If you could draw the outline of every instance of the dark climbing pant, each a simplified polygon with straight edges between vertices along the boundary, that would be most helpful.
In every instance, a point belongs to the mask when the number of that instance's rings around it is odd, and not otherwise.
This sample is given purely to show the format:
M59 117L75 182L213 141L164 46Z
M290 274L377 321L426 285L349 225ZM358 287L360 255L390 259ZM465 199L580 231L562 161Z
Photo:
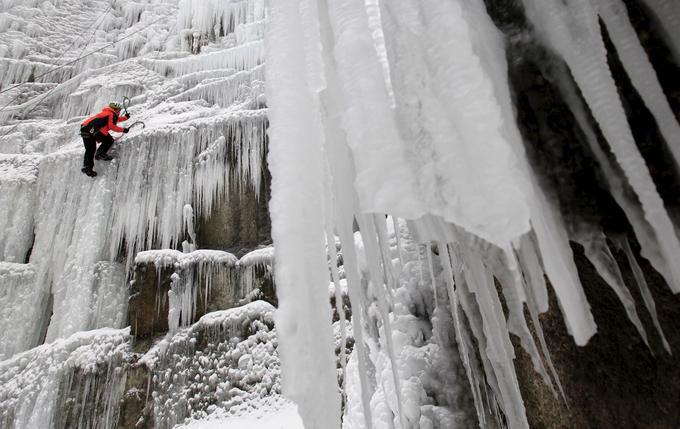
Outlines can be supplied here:
M83 169L93 169L95 153L98 156L102 156L106 154L112 145L114 141L111 136L100 133L96 133L92 135L85 133L80 133L83 139L85 150L83 165ZM96 143L101 141L100 147L96 150Z

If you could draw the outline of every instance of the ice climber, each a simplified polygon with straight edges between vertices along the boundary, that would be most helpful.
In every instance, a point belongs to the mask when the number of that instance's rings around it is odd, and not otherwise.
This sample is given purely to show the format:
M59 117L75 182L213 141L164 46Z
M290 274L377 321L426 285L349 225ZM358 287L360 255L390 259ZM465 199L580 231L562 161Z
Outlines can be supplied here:
M85 120L81 125L80 133L83 139L85 150L82 172L91 177L97 176L97 174L93 169L95 160L109 161L114 158L106 154L115 140L109 135L109 131L113 131L125 133L129 133L129 128L122 128L117 126L117 122L127 120L131 115L126 111L126 115L120 116L120 112L123 107L120 103L113 102L103 108L101 112ZM95 151L97 142L101 143L98 149Z

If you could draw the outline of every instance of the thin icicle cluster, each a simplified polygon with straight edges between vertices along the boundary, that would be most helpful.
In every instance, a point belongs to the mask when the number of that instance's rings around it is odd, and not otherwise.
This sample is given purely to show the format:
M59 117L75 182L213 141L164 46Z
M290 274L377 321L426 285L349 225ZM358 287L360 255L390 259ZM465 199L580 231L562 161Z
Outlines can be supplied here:
M125 385L125 374L121 365L129 358L129 330L102 329L86 332L81 332L17 355L0 363L0 425L4 428L52 427L57 428L116 428L120 397ZM70 408L63 405L70 400L78 406Z
M179 5L178 24L183 28L189 28L208 34L213 38L224 36L237 30L240 25L263 19L265 0L241 1L224 1L218 0L192 1L182 0Z
M281 305L277 324L282 337L283 391L297 402L306 426L338 427L340 421L326 411L336 406L330 392L321 399L300 381L310 370L329 384L328 308L317 293L326 269L323 239L338 236L342 245L343 268L352 305L356 360L352 364L361 375L371 371L366 346L377 339L387 359L380 368L392 368L384 406L378 407L371 382L363 377L353 403L365 427L380 426L388 420L405 427L417 427L414 409L402 394L393 318L398 309L395 277L384 213L408 219L408 231L418 242L431 244L437 255L427 252L433 284L444 282L453 333L469 380L481 427L494 427L494 417L513 428L529 427L514 367L515 354L509 334L517 335L536 369L557 396L561 388L540 328L539 314L548 310L547 276L557 298L568 330L578 345L586 344L597 328L579 278L569 240L583 244L586 256L616 295L644 341L648 339L627 285L600 226L583 226L576 232L570 230L531 166L513 110L504 40L481 1L434 1L425 6L409 0L383 2L302 0L271 4L266 42L267 78L271 144L268 161L272 174L272 234L276 248L276 279ZM523 0L528 18L547 45L566 61L578 91L567 74L556 82L602 169L605 185L626 214L645 256L664 277L672 290L677 292L680 250L679 239L633 138L609 65L598 19L604 22L623 66L655 119L672 154L678 151L678 124L620 0ZM648 310L666 347L652 298L627 239L614 243L625 252ZM656 15L665 10L664 26L671 22L677 9L671 1L647 1ZM615 158L605 155L577 91L582 95ZM358 226L361 233L363 253L358 255L352 232ZM316 356L313 363L293 357L293 349ZM669 32L671 48L677 37ZM372 327L375 319L382 332Z
M261 295L262 282L265 281L273 282L272 276L274 264L274 247L264 247L266 248L257 249L246 254L236 263L238 282L238 296L242 297L243 302L251 302Z
M155 428L170 428L187 420L204 418L214 413L226 410L234 416L276 401L280 393L279 364L276 333L273 327L273 306L262 301L257 301L238 308L210 313L204 316L195 324L160 342L141 359L152 369L154 390L153 395Z
M375 386L371 392L371 416L375 427L473 427L475 418L464 367L458 355L455 333L449 328L453 321L447 292L446 273L429 246L418 245L411 237L405 222L394 223L389 218L386 227L388 246L384 269L393 282L386 286L371 281L369 264L362 267L362 278L367 282L366 299L360 317L365 318L369 336L365 344L369 368L368 375L357 372L357 353L352 354L348 363L346 389L348 401L343 421L343 429L367 427L361 404L362 377L366 385ZM355 233L357 250L370 265L371 246L364 243L365 234ZM389 324L384 323L383 315L387 316ZM369 374L375 374L375 379L369 378Z
M199 300L203 301L203 308L207 307L207 303L209 299L213 288L217 285L236 301L242 297L235 295L235 276L232 268L237 264L237 257L227 252L211 250L197 250L190 253L184 253L172 250L161 250L159 251L146 251L138 253L135 258L135 264L153 264L160 276L161 269L170 268L173 272L171 279L171 288L168 293L169 305L168 319L170 332L174 334L180 326L189 326L194 319Z

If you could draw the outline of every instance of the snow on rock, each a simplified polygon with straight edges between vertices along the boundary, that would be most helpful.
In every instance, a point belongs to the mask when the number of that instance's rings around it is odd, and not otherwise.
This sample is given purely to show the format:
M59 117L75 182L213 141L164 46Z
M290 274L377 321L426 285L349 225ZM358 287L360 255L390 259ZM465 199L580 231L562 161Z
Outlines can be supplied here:
M277 409L281 407L279 372L278 344L273 317L274 307L262 301L257 301L240 307L206 314L198 322L167 337L155 345L140 361L153 370L153 390L154 416L156 427L169 428L183 422L191 427L193 420L252 414L258 410Z
M250 429L254 428L263 429L305 429L297 412L297 406L282 398L277 400L263 401L257 405L255 409L241 415L233 416L223 416L218 413L214 416L201 420L194 420L175 427L177 429L217 429L227 427L231 429Z
M274 246L267 246L250 252L241 257L237 263L237 273L239 288L239 294L244 297L241 303L249 302L262 296L262 288L265 282L273 284L274 250Z
M54 427L66 427L81 428L92 427L113 428L117 418L119 403L125 383L125 375L122 365L130 354L129 328L121 330L105 328L96 330L78 333L15 355L11 358L0 362L0 423L3 428ZM69 401L76 401L78 407L68 408Z

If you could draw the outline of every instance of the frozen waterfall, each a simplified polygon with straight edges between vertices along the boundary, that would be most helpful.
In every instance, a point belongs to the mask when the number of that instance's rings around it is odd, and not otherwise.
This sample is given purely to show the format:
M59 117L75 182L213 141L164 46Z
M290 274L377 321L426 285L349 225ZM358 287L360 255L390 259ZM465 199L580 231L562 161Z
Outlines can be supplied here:
M662 139L655 144L668 148L677 160L679 122L620 0L522 1L523 5L493 6L481 0L421 3L409 0L365 2L360 0L271 2L265 39L271 147L268 157L272 178L272 224L277 263L275 274L281 306L278 318L283 345L299 352L282 353L283 391L296 401L308 427L340 427L340 420L327 409L341 406L331 393L320 395L300 381L313 371L322 383L330 377L328 319L317 290L326 265L320 260L321 242L340 240L357 344L348 368L359 374L352 382L343 427L420 427L432 411L413 408L408 381L409 355L404 353L398 324L400 283L409 280L403 248L393 240L414 240L424 248L414 254L421 268L419 288L443 288L437 311L449 307L448 322L469 381L480 427L492 427L497 405L508 428L529 427L515 371L515 353L509 333L516 335L539 373L556 396L563 391L541 331L539 315L548 309L547 276L574 342L584 346L597 330L568 242L582 242L587 257L615 293L642 339L648 341L633 299L607 243L606 224L573 225L553 195L561 190L549 188L525 148L527 136L517 120L516 100L508 78L507 41L486 8L517 9L525 18L525 31L508 35L513 41L530 40L555 57L556 71L565 63L570 75L559 85L581 130L591 143L608 189L626 214L645 255L663 276L672 292L678 292L679 232L636 144L608 61L601 19L628 76L657 123ZM674 2L644 1L663 24L668 47L677 55ZM652 319L657 320L656 311L626 241L623 245ZM313 363L298 357L300 353L317 356ZM442 416L431 427L449 427ZM658 333L668 348L663 332L655 321ZM593 131L590 114L603 139ZM359 329L370 334L363 341Z

